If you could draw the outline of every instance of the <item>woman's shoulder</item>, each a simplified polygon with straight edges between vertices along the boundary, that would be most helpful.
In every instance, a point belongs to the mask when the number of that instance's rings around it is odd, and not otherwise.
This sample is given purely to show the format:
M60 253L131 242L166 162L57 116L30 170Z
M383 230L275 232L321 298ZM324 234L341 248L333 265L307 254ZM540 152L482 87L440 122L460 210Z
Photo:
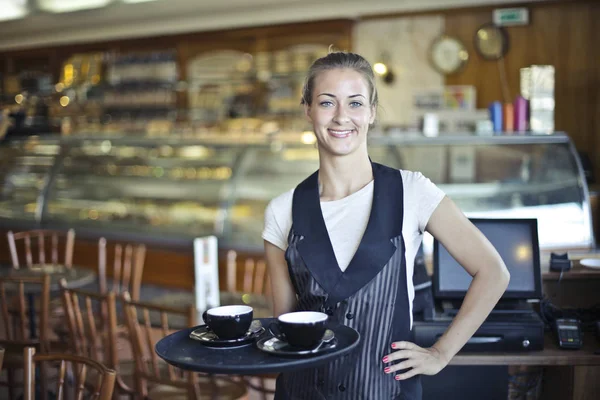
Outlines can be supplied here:
M404 185L411 185L418 184L425 181L429 181L430 180L421 173L422 172L407 170L399 169Z
M276 213L287 210L291 209L295 187L289 190L279 195L271 200L268 206L268 208L272 210Z

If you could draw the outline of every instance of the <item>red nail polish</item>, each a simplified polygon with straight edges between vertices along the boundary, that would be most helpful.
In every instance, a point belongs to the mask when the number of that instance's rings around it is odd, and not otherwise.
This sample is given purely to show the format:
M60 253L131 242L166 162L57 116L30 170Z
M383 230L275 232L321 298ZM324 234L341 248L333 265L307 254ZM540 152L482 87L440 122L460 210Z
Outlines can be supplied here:
M395 349L396 348L396 344L394 342L393 344L392 342L391 347Z
M386 367L384 370L385 373L389 373L390 371L390 367Z
M385 363L389 361L387 360L389 360L387 356L385 356L382 361Z
M395 378L395 380L400 380L400 376L398 375L396 375Z

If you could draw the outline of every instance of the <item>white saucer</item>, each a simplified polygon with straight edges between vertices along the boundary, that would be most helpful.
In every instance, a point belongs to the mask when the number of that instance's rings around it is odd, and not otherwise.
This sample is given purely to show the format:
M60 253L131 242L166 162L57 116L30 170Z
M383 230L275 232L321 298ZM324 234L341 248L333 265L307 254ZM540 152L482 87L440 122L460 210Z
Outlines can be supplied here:
M580 261L580 264L586 267L596 269L600 269L600 258L589 258L585 259L581 259Z

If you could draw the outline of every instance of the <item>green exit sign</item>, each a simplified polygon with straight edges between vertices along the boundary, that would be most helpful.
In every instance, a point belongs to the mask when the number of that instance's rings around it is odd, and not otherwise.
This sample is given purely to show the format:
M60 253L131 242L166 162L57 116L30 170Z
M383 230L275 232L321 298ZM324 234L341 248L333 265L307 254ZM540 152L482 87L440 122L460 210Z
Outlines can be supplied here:
M505 9L497 9L493 11L493 20L494 24L499 26L522 25L527 25L529 22L529 13L527 8L507 8Z

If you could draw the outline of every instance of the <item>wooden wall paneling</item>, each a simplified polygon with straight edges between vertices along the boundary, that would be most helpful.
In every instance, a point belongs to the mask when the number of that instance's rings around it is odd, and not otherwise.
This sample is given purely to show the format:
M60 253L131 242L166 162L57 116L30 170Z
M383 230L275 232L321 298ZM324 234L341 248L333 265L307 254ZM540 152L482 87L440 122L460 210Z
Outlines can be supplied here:
M187 43L186 48L186 60L180 59L187 65L190 59L197 57L201 55L223 50L233 50L251 54L254 48L253 40L236 40L230 39L228 40L214 41L203 43L205 42L195 42Z
M600 18L600 8L596 2L586 1L568 2L536 3L527 5L531 18L528 26L506 27L509 37L509 50L504 59L498 62L483 60L475 51L473 40L476 28L492 20L492 8L470 9L446 13L446 33L462 40L469 50L470 58L466 68L460 73L447 77L446 83L450 85L475 85L477 92L478 108L485 108L494 100L513 100L519 93L520 69L534 64L547 64L555 66L555 130L567 132L572 138L578 150L588 152L593 160L596 176L600 176L600 141L596 140L600 115L598 101L600 66L596 49L600 40L599 34L593 23ZM506 76L508 95L503 94L501 69L503 65Z
M5 57L1 57L0 55L0 95L3 97L0 97L0 104L4 103L3 102L3 98L5 93L5 81L8 71L8 59Z
M573 372L573 367L569 366L554 366L550 367L545 367L543 371L542 384L542 390L539 399L550 400L563 400L572 399L572 394L574 385Z
M600 304L600 291L597 290L600 286L600 278L594 277L590 277L585 279L565 279L560 281L550 278L544 278L542 284L544 297L548 299L552 304L560 308L588 308L594 305Z
M299 35L272 38L269 41L269 51L275 51L284 50L293 46L311 44L326 46L327 47L331 45L335 49L347 51L351 50L347 38L348 36L343 34L327 33L321 34Z
M573 399L582 400L597 400L600 395L600 371L600 366L574 366L573 371L574 384L573 391ZM588 338L588 340L593 340L592 338Z
M69 44L57 46L49 46L38 48L0 51L0 59L6 56L31 55L38 54L52 50L57 50L62 53L70 54L99 51L106 51L113 48L119 51L139 51L145 49L172 48L181 43L187 43L191 45L198 44L206 46L212 44L218 47L228 41L241 41L252 42L261 37L272 39L287 36L313 34L317 36L333 34L340 37L349 34L353 22L349 20L326 20L328 21L307 22L292 24L284 24L251 28L242 28L213 31L203 31L162 36L113 40L102 42ZM350 44L349 36L345 41Z
M596 28L590 29L590 42L594 47L586 49L589 54L592 68L588 82L589 98L588 98L590 110L589 133L595 140L589 152L591 161L594 167L595 179L596 184L600 183L600 87L600 58L597 50L600 46L600 29ZM598 23L600 16L600 3L596 3L595 7L589 14L587 21L591 27Z

